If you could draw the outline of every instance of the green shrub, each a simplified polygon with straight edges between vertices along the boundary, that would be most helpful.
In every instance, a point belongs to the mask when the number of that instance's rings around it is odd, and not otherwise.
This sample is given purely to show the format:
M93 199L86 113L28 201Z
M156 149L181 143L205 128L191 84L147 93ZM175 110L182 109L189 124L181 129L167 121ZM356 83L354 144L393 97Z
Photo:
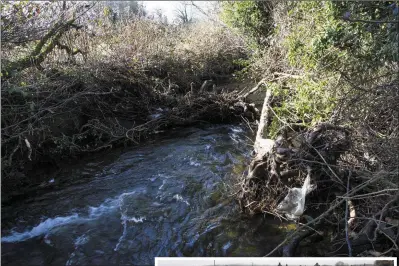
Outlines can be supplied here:
M370 70L375 70L387 63L398 61L397 44L398 34L393 23L375 23L375 20L392 21L396 18L387 3L359 2L318 2L300 2L295 4L288 15L297 18L291 29L286 41L289 62L292 66L304 69L308 71L345 71L349 74L360 71L366 73ZM342 19L345 14L349 17L356 17L353 22Z
M226 24L232 28L238 29L240 33L248 36L252 40L256 42L254 43L260 44L264 43L266 37L270 34L271 30L272 21L271 16L272 7L270 3L259 1L227 1L222 3L222 9L221 18Z
M318 122L328 120L340 99L352 97L359 97L359 91L353 89L353 84L364 84L364 80L368 80L367 85L372 87L374 77L388 73L392 70L394 63L398 58L398 46L397 42L398 34L392 23L374 23L375 20L388 21L395 20L391 5L386 3L366 2L307 2L288 2L287 17L280 20L279 26L273 37L277 41L276 46L283 44L286 55L286 71L300 73L300 78L292 78L284 79L284 83L274 84L269 84L273 89L281 104L273 110L279 116L274 118L270 128L271 136L277 134L279 128L283 125L282 121L289 122L295 122L300 121L308 126ZM345 13L352 21L342 19ZM366 110L367 106L362 109Z
M305 76L302 78L291 78L285 82L290 85L289 87L274 83L269 83L267 86L273 90L273 95L279 99L279 105L273 108L273 112L276 114L274 117L269 131L270 137L276 137L280 128L286 123L299 123L305 126L313 126L320 122L328 120L336 104L336 96L334 92L330 87L333 82L330 82L337 77L326 78L315 81L309 76Z

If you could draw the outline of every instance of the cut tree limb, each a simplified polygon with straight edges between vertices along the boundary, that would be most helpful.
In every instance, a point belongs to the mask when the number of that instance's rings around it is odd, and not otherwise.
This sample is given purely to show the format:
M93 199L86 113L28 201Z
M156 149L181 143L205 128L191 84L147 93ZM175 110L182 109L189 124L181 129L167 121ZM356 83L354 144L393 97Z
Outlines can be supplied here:
M262 157L261 158L267 153L271 151L271 150L274 145L274 141L270 139L267 139L266 132L266 127L268 126L268 122L270 114L269 106L272 98L272 94L271 89L267 89L262 109L256 137L254 148L258 159L260 155Z
M255 141L254 148L255 154L256 154L249 167L248 175L248 179L252 179L254 177L259 177L264 176L264 169L266 169L269 162L266 159L271 152L274 146L275 141L271 139L268 139L266 135L267 127L270 113L269 108L272 97L272 93L270 89L267 89L264 100L263 108L262 109L259 123ZM271 169L277 174L276 169Z
M265 78L263 79L259 82L258 83L255 87L248 92L246 93L242 96L244 99L250 95L255 92L262 87L261 86L261 85L265 85L266 80Z

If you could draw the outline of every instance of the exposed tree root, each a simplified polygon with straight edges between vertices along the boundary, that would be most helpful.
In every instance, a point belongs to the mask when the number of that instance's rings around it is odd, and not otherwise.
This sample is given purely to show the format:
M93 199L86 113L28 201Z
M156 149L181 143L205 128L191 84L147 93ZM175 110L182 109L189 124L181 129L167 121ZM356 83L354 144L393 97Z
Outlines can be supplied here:
M398 205L397 185L388 181L398 172L371 172L365 173L363 169L355 169L342 165L341 158L349 152L352 147L351 135L352 131L345 127L328 123L322 123L311 128L306 128L288 124L280 132L275 140L267 138L268 122L274 114L271 109L271 91L267 90L254 147L255 154L248 168L248 172L240 181L238 185L238 200L242 211L250 214L263 213L271 214L281 218L283 213L277 208L290 189L296 187L301 187L306 175L306 169L311 169L311 181L317 189L309 195L305 205L309 211L318 216L288 235L286 239L266 256L274 255L278 252L285 256L295 256L295 251L303 240L309 237L317 231L328 233L330 227L325 224L336 224L339 228L332 231L340 241L331 244L331 254L342 255L355 255L360 253L365 246L368 250L375 244L393 252L398 251L398 227L394 228L383 221L386 215L398 215ZM370 197L380 197L375 203L382 207L382 211L371 217L366 206L359 206L358 201ZM345 201L349 212L345 215ZM320 205L325 207L312 208ZM366 179L359 177L367 175ZM354 206L358 206L356 212Z

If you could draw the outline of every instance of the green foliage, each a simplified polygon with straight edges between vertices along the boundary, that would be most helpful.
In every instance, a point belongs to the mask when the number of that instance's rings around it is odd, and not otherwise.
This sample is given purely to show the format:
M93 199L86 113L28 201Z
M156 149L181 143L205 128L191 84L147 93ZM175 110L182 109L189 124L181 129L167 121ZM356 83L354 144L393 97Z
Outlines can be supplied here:
M394 23L375 23L376 20L387 21L394 21L395 17L388 4L384 2L315 2L297 2L291 11L290 16L298 18L290 31L285 43L288 49L288 58L291 65L309 71L347 71L366 72L377 69L386 63L398 61L397 47L398 37ZM356 17L355 21L346 21L341 17L345 14ZM356 20L363 20L357 23Z
M315 70L323 61L331 63L344 54L332 45L343 35L338 21L332 16L332 3L312 2L300 2L295 4L289 15L293 17L299 18L290 30L290 33L285 40L285 44L288 50L288 59L290 64L295 67L310 71ZM334 49L334 56L330 55Z
M104 6L103 13L105 17L111 16L113 12L111 8L107 6L105 8Z
M223 10L221 14L221 19L230 27L238 29L241 33L246 35L254 40L259 44L262 43L266 36L268 36L270 32L271 19L270 17L271 13L271 9L268 3L260 1L236 1L230 2L222 2Z
M335 107L336 101L336 97L333 90L329 89L332 80L337 77L322 79L315 81L310 77L305 76L305 77L298 79L293 78L287 81L290 87L283 86L275 83L269 83L267 86L273 90L273 95L279 99L280 105L273 108L275 114L269 130L269 136L273 138L277 135L280 128L286 123L300 123L306 126L313 126L320 122L327 120Z
M234 59L233 62L234 66L236 66L239 70L236 71L235 74L237 80L242 80L246 78L248 76L251 64L251 60L242 58L238 58L240 59Z
M398 60L398 34L393 23L376 23L376 21L394 21L399 18L393 12L391 3L377 2L330 2L305 1L303 2L290 2L288 16L278 30L285 30L286 34L282 40L284 46L286 50L289 67L295 69L299 73L303 73L300 78L289 78L284 80L284 84L270 84L282 105L274 108L276 115L270 127L270 133L273 138L284 122L296 122L301 121L304 125L309 126L321 121L328 120L337 103L339 97L352 97L358 92L353 90L352 85L342 80L342 75L348 76L352 81L361 83L365 79L385 73L389 70L388 66ZM343 19L344 13L349 19Z

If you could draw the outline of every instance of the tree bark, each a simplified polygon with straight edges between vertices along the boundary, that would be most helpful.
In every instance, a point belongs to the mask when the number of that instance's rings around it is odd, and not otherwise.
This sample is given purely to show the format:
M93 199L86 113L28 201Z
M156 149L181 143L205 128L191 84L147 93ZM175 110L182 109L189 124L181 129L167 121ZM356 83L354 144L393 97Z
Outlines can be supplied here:
M266 159L271 152L273 147L274 147L275 141L267 138L267 130L268 122L270 114L270 104L272 96L272 93L270 89L267 89L266 91L263 105L260 118L257 132L254 146L255 156L252 161L249 167L248 175L248 179L255 177L261 178L269 174L264 171L267 169L268 160ZM276 167L272 167L273 169Z
M270 139L267 139L267 129L270 112L269 108L272 96L272 94L271 89L267 89L266 92L262 109L256 137L254 148L256 153L264 155L265 153L269 152L274 144L274 141Z
M13 73L17 71L21 71L27 68L35 66L38 67L45 60L47 55L59 44L59 41L65 32L72 28L77 28L77 29L81 28L73 23L77 19L73 18L64 23L59 22L55 24L39 42L36 46L34 50L27 56L17 61L8 63L4 68L2 72L3 77L9 77ZM66 47L60 47L65 48Z

